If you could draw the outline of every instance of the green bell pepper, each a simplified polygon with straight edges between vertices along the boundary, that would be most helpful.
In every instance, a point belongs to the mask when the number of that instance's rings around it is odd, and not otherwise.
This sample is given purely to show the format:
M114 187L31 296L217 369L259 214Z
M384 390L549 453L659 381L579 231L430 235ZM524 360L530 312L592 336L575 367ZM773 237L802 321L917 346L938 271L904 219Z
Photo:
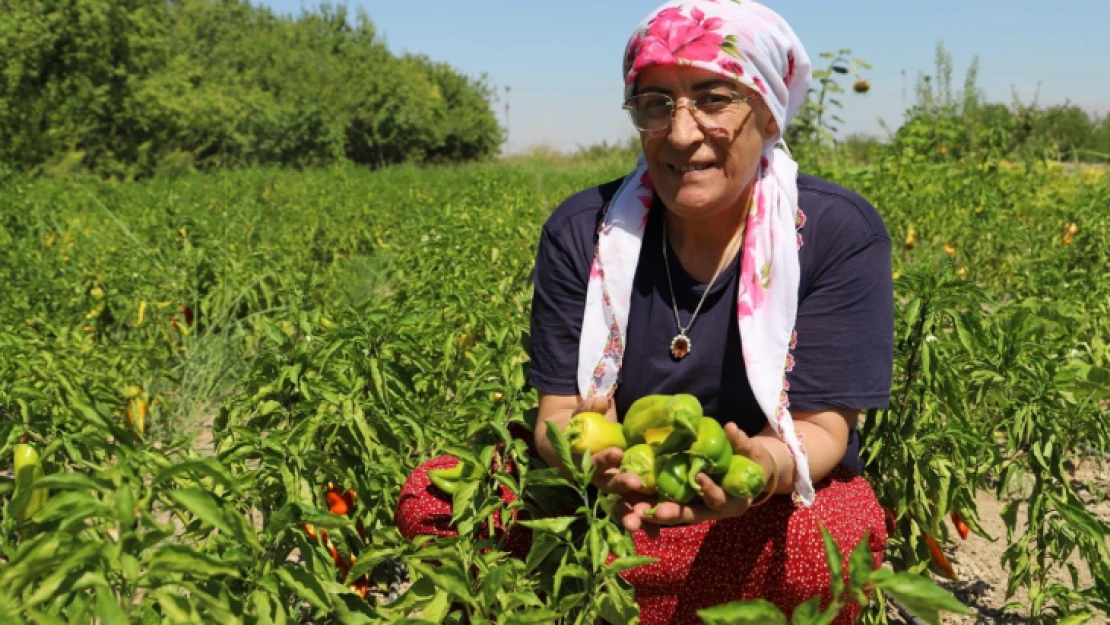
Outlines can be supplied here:
M457 460L457 464L451 468L434 469L428 470L427 474L430 480L435 487L447 494L452 495L457 491L459 482L468 480L476 474L476 467L470 463Z
M728 495L739 498L750 498L758 494L764 489L766 482L766 476L763 467L753 460L745 456L736 454L731 457L728 469L720 483L723 489Z
M656 454L673 453L684 450L697 437L697 420L702 416L702 406L695 396L688 394L666 395L657 394L643 397L635 401L623 418L624 435L630 446L646 442L656 448Z
M725 474L730 466L730 460L733 456L731 443L723 429L717 420L711 417L703 416L699 421L697 438L689 448L687 452L691 459L688 477L688 482L698 495L702 494L702 490L697 481L698 474L704 470L713 477Z
M688 477L690 465L690 458L685 454L674 454L665 460L656 477L656 490L662 501L671 501L681 504L686 504L696 497L696 492L690 487ZM655 514L658 504L645 513L649 515Z
M641 478L641 488L637 491L643 494L656 494L657 473L661 467L656 458L655 452L649 444L641 443L625 450L620 466L620 472L634 473Z
M592 455L608 448L615 447L625 449L627 444L621 424L608 420L603 414L596 412L581 412L573 416L564 431L570 445L570 451L574 454L581 456L588 453Z

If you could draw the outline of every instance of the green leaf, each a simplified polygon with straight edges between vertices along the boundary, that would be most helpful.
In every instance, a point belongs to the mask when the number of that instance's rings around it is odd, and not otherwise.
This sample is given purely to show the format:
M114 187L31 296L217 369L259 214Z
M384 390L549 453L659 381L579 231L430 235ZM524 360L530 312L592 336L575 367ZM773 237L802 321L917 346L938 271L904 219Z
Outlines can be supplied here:
M383 549L362 553L348 572L347 576L344 583L349 584L365 575L381 562L395 557L403 551L399 548L394 548L390 549Z
M532 542L525 564L525 572L530 573L536 569L551 553L555 548L563 543L555 534L541 533L534 536Z
M265 334L279 347L284 345L286 341L286 336L279 327L268 320L263 319L259 322Z
M1065 502L1061 496L1051 495L1055 508L1062 513L1071 525L1081 530L1091 539L1098 541L1110 534L1110 529L1082 507L1073 506Z
M420 576L431 580L437 588L442 588L458 599L470 605L474 605L474 599L465 574L457 565L449 565L443 562L440 566L432 567L411 559L407 564L410 571Z
M863 536L854 549L849 559L849 592L855 601L863 605L869 603L864 590L871 578L874 568L874 558L870 548L869 531L865 531Z
M53 615L35 610L28 610L27 613L30 618L30 622L36 625L68 625L65 620L63 620Z
M105 481L96 481L85 474L77 472L48 474L36 481L35 486L57 491L65 491L70 490L104 492L112 488L111 484Z
M241 495L242 491L238 483L221 463L214 458L203 458L186 460L172 464L160 471L154 480L152 486L157 487L165 483L175 476L182 474L196 474L208 477L228 491L237 495Z
M230 535L235 534L224 518L222 509L217 501L206 491L194 488L169 491L170 497L198 519L207 524L217 528Z
M842 555L837 544L832 536L821 523L819 528L822 535L827 562L830 571L832 595L834 600L842 597L844 593L844 585L842 559Z
M127 614L123 608L118 602L115 593L109 588L105 586L101 586L96 589L96 599L95 616L99 618L101 623L123 623L128 622Z
M54 596L62 585L76 568L85 566L91 558L99 553L101 549L101 543L85 543L67 554L62 561L51 567L50 574L38 584L35 592L24 601L27 606L34 606Z
M1056 625L1082 625L1093 618L1094 618L1094 614L1089 612L1078 612L1067 616L1058 621Z
M450 596L448 592L440 590L435 593L432 599L421 607L422 616L424 616L433 623L441 623L450 611L451 605Z
M518 524L538 531L547 532L561 536L566 535L571 525L580 519L576 517L552 517L550 518L527 520L519 520Z
M961 311L953 311L952 316L953 324L959 341L968 355L973 357L977 354L980 335L972 330L972 325L970 319L967 314Z
M187 591L190 598L195 600L202 605L209 620L216 621L224 625L242 625L242 620L235 615L226 595L221 599L214 596L202 590L195 583L186 583L181 586Z
M504 594L504 582L505 578L510 572L510 564L504 563L493 568L486 573L483 578L480 586L481 598L484 606L494 606L497 602L498 596Z
M554 591L555 595L559 595L563 581L567 578L589 580L589 573L581 565L566 562L566 557L564 557L564 561L557 570L554 577Z
M63 535L59 533L49 533L35 536L21 544L16 556L0 568L0 587L14 592L18 594L26 584L36 579L41 572L45 571L63 549L72 545L70 536L65 536L66 541L63 547Z
M575 466L569 449L569 443L559 428L549 423L546 429L546 438L556 452L563 466L570 470Z
M787 625L787 619L776 606L767 600L759 599L747 601L736 601L697 611L698 617L702 619L706 625Z
M626 556L614 560L607 566L607 570L611 572L617 573L656 563L660 559L646 556Z
M605 583L606 591L602 597L600 610L602 617L611 623L634 623L639 615L639 609L630 593L611 580Z
M561 616L559 613L543 608L515 611L504 620L505 625L541 625L558 622Z
M552 467L546 467L546 468L530 470L527 474L526 480L527 486L565 486L572 485L570 481L560 473L559 469Z
M923 576L906 572L899 572L891 575L877 584L880 589L888 593L919 618L933 625L939 625L939 613L942 611L965 615L975 614L972 610L958 601L953 595Z
M149 562L150 579L159 579L165 573L183 573L203 578L219 576L223 575L238 578L240 574L237 568L231 564L223 562L204 553L191 549L187 546L170 544L161 547Z
M307 570L291 565L286 565L276 570L277 576L289 589L293 590L297 597L308 602L314 607L326 611L330 609L330 603L328 594L320 584L319 580Z
M791 625L826 625L834 619L839 609L839 604L834 602L824 614L820 609L821 597L812 597L799 605L792 614L791 619Z
M154 592L154 596L164 615L170 622L191 623L200 622L200 618L191 604L185 597L175 594L175 590L165 589L160 589Z

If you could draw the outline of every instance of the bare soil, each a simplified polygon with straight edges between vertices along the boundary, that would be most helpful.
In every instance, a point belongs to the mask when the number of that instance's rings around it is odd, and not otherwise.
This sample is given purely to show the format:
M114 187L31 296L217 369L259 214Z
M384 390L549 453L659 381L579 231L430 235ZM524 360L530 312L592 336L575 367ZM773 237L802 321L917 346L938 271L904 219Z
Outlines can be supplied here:
M980 492L977 501L980 524L993 540L971 533L966 540L960 540L949 520L952 539L943 547L960 581L935 580L966 605L977 611L977 616L944 615L941 622L947 625L1015 624L1027 622L1029 605L1025 591L1020 589L1012 597L1006 598L1008 571L1001 562L1007 546L1006 526L1001 516L1002 509L1009 501L1022 499L1021 492L1008 495L1001 501L990 492ZM1088 510L1104 524L1110 524L1110 462L1091 458L1077 458L1072 475L1073 485L1083 498ZM1078 556L1074 555L1069 561L1080 570L1080 589L1089 586L1092 580L1088 569ZM1061 564L1053 573L1053 579L1068 583L1069 575ZM1086 622L1090 625L1110 623L1105 617L1096 617ZM1018 514L1019 523L1018 532L1024 532L1024 511ZM1005 605L1016 602L1020 607L1005 610ZM906 619L894 618L891 622L908 623Z

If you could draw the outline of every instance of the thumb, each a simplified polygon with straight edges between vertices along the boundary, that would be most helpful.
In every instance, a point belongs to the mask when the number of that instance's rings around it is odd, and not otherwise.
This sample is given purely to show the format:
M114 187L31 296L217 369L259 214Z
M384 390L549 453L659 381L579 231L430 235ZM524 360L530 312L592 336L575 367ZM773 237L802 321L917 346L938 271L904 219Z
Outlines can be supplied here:
M734 422L729 422L724 429L727 437L732 445L734 453L750 457L755 452L754 443L750 437L737 426Z
M588 412L597 412L602 414L606 414L612 400L604 396L592 396L581 401L576 409L575 413Z

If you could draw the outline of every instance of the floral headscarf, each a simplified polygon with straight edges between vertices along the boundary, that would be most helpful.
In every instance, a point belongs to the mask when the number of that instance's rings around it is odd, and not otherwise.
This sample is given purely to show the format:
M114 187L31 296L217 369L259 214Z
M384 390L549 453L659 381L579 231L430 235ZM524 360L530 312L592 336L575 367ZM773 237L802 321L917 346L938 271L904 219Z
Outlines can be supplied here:
M786 372L792 370L799 271L798 248L803 244L799 230L805 220L797 204L796 166L781 136L766 140L756 178L744 238L736 311L748 381L769 423L789 449L796 463L795 501L809 507L815 496L805 451L790 415ZM747 86L760 95L781 128L786 128L804 101L813 72L808 55L793 31L780 16L757 2L746 0L670 0L648 15L636 29L627 46L623 66L626 97L630 95L638 74L650 66L682 64L710 70ZM644 157L631 172L605 210L590 276L579 353L578 387L582 397L613 396L623 358L633 281L654 192Z

